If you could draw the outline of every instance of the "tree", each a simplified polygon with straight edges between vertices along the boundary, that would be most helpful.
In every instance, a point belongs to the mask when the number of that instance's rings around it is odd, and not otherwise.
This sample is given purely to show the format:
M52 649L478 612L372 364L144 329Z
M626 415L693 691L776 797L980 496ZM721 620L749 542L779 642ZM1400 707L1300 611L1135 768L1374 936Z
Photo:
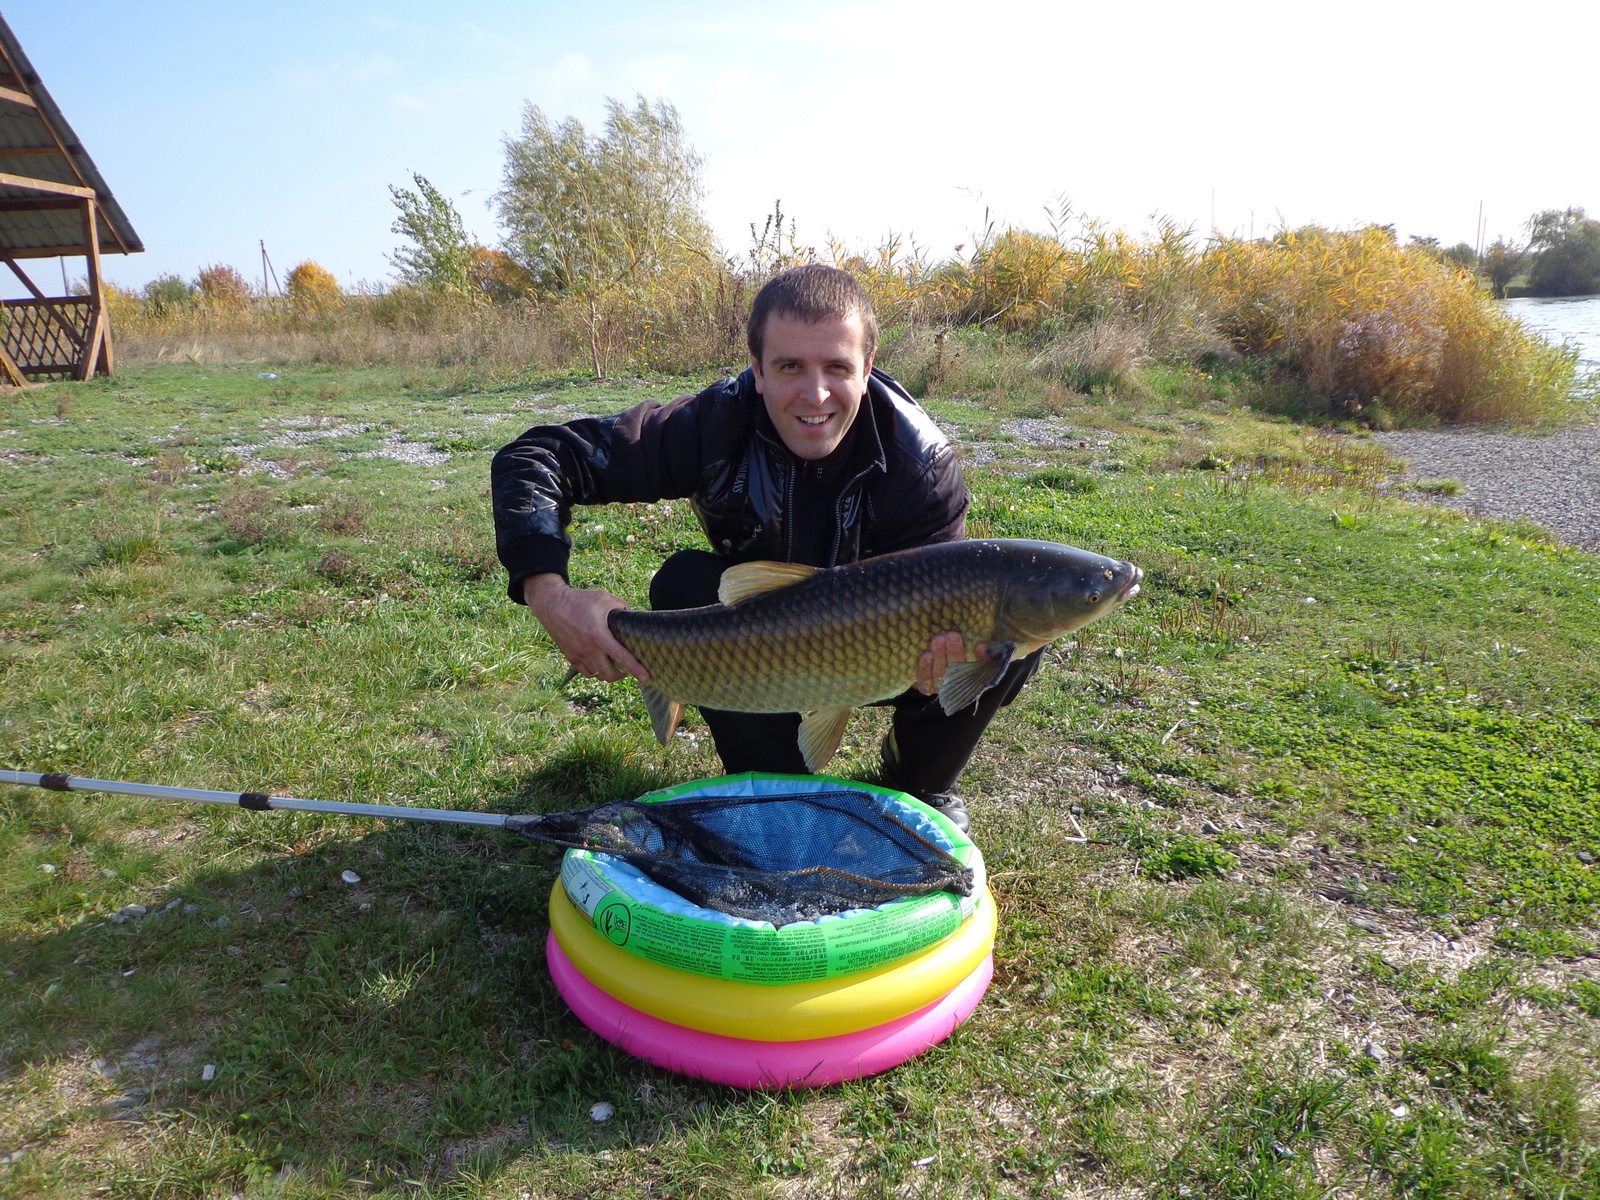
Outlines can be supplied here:
M398 248L388 258L396 268L400 283L426 293L466 296L480 293L473 281L473 266L482 247L468 234L454 205L429 180L413 171L414 191L390 185L391 199L400 212L390 231L408 238L410 245Z
M609 98L604 133L592 137L575 117L555 126L535 104L525 106L521 135L507 139L504 185L495 197L498 215L507 232L505 246L541 294L574 298L588 339L595 375L602 375L613 318L624 304L638 303L677 274L718 260L714 240L700 208L702 160L686 140L676 108L662 100L652 105L639 96L633 110Z
M1485 250L1480 265L1483 276L1490 283L1495 299L1505 299L1508 284L1523 270L1527 255L1521 248L1498 237L1493 244Z
M1530 252L1535 256L1529 278L1529 289L1533 294L1549 296L1582 295L1600 292L1600 221L1587 218L1583 207L1571 207L1564 211L1548 210L1535 215L1528 223Z

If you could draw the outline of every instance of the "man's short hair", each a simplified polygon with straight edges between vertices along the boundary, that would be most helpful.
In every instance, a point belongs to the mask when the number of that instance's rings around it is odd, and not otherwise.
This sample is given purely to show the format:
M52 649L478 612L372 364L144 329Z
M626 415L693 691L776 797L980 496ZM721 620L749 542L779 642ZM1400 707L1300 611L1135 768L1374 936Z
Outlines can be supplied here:
M859 315L863 331L862 344L864 362L872 357L876 348L878 329L870 298L857 280L846 271L819 263L812 263L789 269L775 276L759 291L753 302L747 330L748 347L758 363L762 361L766 328L769 317L778 314L810 323Z

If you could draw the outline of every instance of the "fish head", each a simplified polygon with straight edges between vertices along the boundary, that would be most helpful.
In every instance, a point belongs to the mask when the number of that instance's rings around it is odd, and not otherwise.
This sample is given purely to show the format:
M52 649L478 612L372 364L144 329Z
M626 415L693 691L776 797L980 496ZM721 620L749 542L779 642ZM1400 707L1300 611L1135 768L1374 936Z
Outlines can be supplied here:
M1009 636L1030 644L1047 643L1114 611L1139 592L1144 572L1133 564L1062 544L1018 539L1002 542L1009 562L1006 588L999 615L1001 626Z

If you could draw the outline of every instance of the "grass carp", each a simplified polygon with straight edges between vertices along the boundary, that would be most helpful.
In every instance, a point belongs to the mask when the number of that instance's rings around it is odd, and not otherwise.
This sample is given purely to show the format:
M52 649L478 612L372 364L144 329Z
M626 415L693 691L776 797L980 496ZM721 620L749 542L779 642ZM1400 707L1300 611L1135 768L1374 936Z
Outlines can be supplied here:
M809 771L818 771L836 751L852 708L893 697L916 683L918 661L936 634L959 630L968 646L988 644L985 661L951 664L939 694L944 711L951 714L971 705L1002 676L1012 661L1114 610L1138 592L1143 573L1137 566L1069 546L1035 540L987 539L945 543L892 553L831 569L762 561L735 565L722 574L718 605L675 611L616 610L609 617L610 630L647 668L651 680L641 686L656 736L666 745L688 704L740 712L803 712L799 743Z

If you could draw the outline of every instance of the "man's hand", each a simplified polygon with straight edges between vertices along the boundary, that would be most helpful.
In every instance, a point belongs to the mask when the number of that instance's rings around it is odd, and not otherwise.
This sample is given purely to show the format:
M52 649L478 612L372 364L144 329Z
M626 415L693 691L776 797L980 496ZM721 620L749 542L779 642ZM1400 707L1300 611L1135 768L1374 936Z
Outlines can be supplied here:
M523 594L526 604L573 667L586 676L612 682L629 673L641 683L649 681L648 671L611 633L606 620L610 612L629 607L621 599L603 590L573 589L557 574L548 573L529 577L524 583Z
M918 665L918 675L915 687L924 694L934 694L940 689L949 665L954 662L985 661L989 657L987 644L979 644L968 654L962 634L956 630L934 636L929 650L921 654Z

